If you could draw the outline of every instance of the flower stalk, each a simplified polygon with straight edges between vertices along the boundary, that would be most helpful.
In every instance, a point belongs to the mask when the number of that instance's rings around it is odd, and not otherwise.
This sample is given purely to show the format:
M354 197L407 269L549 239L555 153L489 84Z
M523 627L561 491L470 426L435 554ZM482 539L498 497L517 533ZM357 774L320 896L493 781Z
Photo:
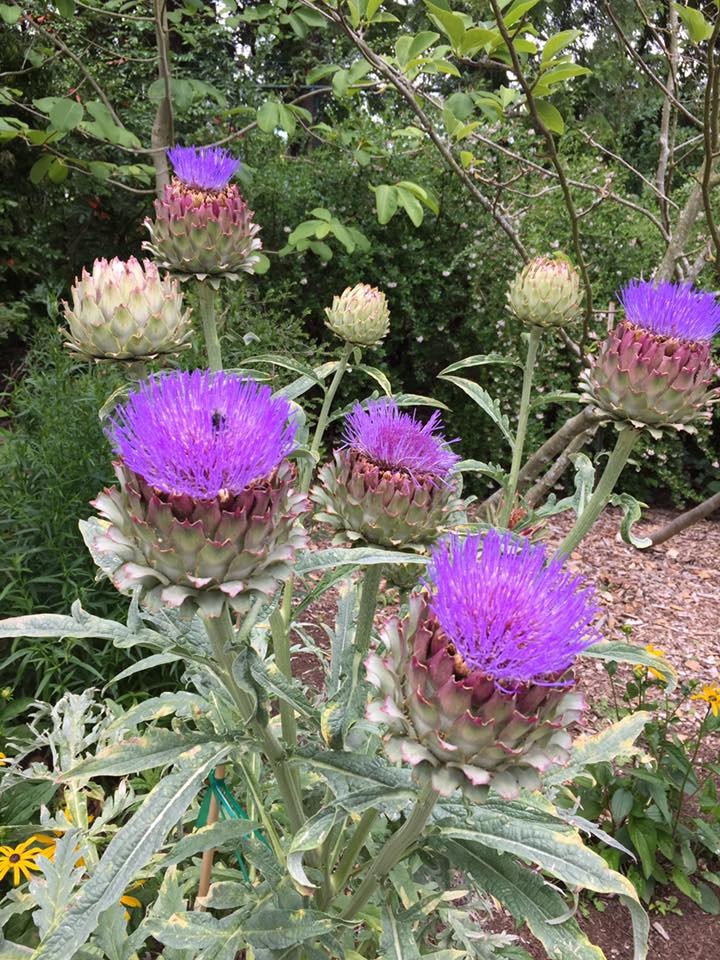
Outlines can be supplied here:
M326 392L316 426L311 446L311 453L316 457L318 457L331 411L333 402L341 381L347 369L350 357L355 347L352 343L346 342L343 346L333 378Z
M607 504L623 469L641 434L641 430L628 425L619 430L615 446L609 457L604 471L597 486L585 508L557 550L557 556L569 554L577 547L588 533Z
M369 900L380 882L386 877L407 851L421 835L431 815L439 795L428 782L423 788L411 813L401 828L386 842L376 859L372 861L362 882L351 898L342 914L343 919L352 920Z
M214 371L223 370L222 354L217 325L215 305L216 293L211 283L204 281L197 281L197 293L209 368Z
M542 332L541 328L537 326L531 326L528 334L527 351L524 369L521 399L510 474L506 491L500 523L504 527L508 526L516 495L529 417L531 392L538 349Z

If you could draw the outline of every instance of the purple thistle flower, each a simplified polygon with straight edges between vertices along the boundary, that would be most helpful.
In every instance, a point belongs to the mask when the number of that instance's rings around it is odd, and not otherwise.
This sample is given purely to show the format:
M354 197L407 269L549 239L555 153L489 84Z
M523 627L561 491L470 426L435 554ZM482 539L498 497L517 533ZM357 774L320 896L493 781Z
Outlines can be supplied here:
M460 458L450 450L447 442L441 432L442 426L439 412L435 411L427 422L423 424L413 414L400 412L396 401L391 397L368 402L366 409L359 402L346 418L343 439L345 445L380 466L393 471L404 470L411 476L422 475L445 481Z
M712 293L697 290L690 284L676 284L665 281L655 285L652 281L632 280L620 292L618 296L629 322L659 336L693 342L710 341L720 328L720 305Z
M591 587L585 587L582 578L572 576L556 558L547 562L544 548L491 530L483 535L473 535L463 539L455 534L432 550L428 572L431 594L430 605L446 635L469 668L478 670L495 680L500 689L512 691L522 684L555 685L558 677L580 652L601 638L590 623L597 611Z
M167 150L167 155L173 166L175 175L186 185L204 190L218 191L225 188L240 165L240 161L223 148L209 147L185 147L177 146Z
M290 404L285 398L273 396L269 387L228 373L196 370L192 372L178 371L153 377L129 395L128 400L118 407L108 429L108 436L125 465L139 475L151 486L170 494L184 494L197 499L212 500L222 493L236 495L254 481L267 477L294 450L296 425L290 418Z

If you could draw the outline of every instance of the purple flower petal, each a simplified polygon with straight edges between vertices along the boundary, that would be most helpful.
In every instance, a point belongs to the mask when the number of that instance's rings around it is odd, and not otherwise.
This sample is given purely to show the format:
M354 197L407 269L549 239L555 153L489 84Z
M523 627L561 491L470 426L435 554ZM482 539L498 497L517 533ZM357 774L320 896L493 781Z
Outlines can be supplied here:
M442 427L440 415L436 410L425 424L417 420L414 414L401 413L395 400L391 398L383 398L369 403L365 409L358 403L346 418L343 438L346 446L360 453L378 465L391 470L403 470L412 476L423 475L445 481L460 457L451 451L441 432Z
M268 476L295 447L296 423L290 419L291 406L285 398L273 396L269 387L228 373L196 370L191 372L180 371L154 376L129 395L128 400L117 408L107 431L114 448L125 464L151 486L171 494L183 494L199 499L215 499L221 492L236 495L254 481Z
M236 158L225 149L212 147L185 147L177 146L166 151L173 166L175 175L186 185L204 190L221 190L225 188L240 165L240 160Z
M632 280L619 292L619 298L629 322L659 336L690 341L710 341L720 328L720 304L712 293L695 289L691 284L676 284L665 281L655 285L652 281Z
M481 671L507 690L525 683L549 683L568 667L577 655L601 637L591 623L597 611L591 587L586 587L582 578L572 576L556 558L547 562L544 548L491 530L485 534L469 536L464 539L454 534L432 550L427 584L432 594L430 605L444 631L469 668Z

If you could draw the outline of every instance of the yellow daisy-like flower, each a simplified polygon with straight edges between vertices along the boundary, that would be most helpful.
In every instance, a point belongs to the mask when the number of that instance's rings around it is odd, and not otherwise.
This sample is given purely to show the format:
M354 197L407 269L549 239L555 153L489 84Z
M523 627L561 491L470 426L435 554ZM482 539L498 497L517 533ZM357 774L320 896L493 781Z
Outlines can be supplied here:
M705 684L701 693L695 694L691 696L691 700L702 701L707 703L714 717L720 716L720 687L715 683L710 684Z
M0 751L0 766L6 766L8 761L7 756L4 752Z
M639 665L636 666L634 671L637 676L642 675L647 669L647 673L654 678L664 682L666 679L665 675L660 671L653 667L646 667ZM665 655L663 650L654 646L653 644L647 644L645 647L645 652L653 656L664 659Z
M38 856L47 856L46 850L36 845L38 837L32 836L15 847L0 845L0 881L4 879L7 874L12 872L13 885L18 886L23 880L30 880L32 871L39 872L40 868L36 862Z
M137 898L128 894L124 894L120 899L119 903L124 906L132 908L138 908L142 907L141 901ZM127 909L125 912L125 919L127 922L130 918L130 914Z

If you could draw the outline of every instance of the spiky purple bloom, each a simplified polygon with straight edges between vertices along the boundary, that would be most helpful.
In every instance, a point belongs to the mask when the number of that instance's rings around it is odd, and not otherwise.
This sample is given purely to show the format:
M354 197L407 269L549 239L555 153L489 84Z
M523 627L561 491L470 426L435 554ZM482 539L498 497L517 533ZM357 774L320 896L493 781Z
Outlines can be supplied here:
M285 398L273 396L269 387L229 373L196 370L192 372L177 371L153 377L129 395L128 400L119 406L110 423L108 435L125 466L141 476L149 486L173 495L184 494L197 499L211 500L220 495L237 495L253 482L268 477L295 446L296 423L290 417L290 404Z
M211 147L185 147L177 146L167 150L167 155L173 166L175 175L186 185L204 190L218 191L225 188L240 165L240 161L223 148Z
M690 284L677 284L666 282L656 284L651 281L632 280L619 292L619 298L629 322L658 336L693 342L710 341L720 328L720 304L712 293L697 290Z
M441 431L442 427L439 411L435 411L425 424L417 420L415 414L401 412L393 398L383 398L369 403L365 409L359 402L346 418L343 439L345 445L383 468L395 471L404 471L413 477L428 477L445 481L460 458L452 452Z
M597 608L593 601L593 592L581 578L572 576L556 558L548 561L543 547L490 530L486 533L462 538L455 534L432 550L428 573L432 595L429 606L469 670L477 669L494 680L501 688L512 690L523 684L553 684L570 665L575 657L600 637L591 624Z

